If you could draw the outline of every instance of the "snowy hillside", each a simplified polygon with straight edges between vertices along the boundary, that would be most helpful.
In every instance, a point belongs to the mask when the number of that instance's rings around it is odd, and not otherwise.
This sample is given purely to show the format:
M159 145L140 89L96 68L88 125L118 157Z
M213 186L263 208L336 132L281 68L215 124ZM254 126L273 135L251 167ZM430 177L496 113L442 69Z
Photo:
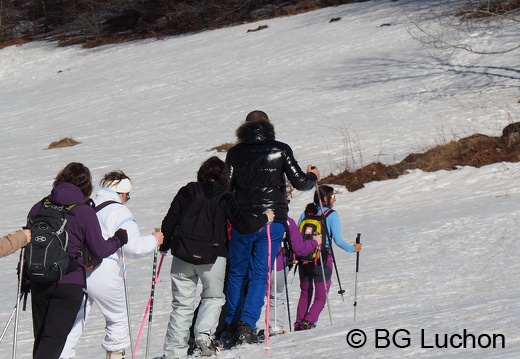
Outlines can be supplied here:
M324 9L300 15L195 34L88 49L77 47L57 48L53 43L34 43L0 49L1 152L0 171L0 234L5 234L23 225L30 206L49 192L56 173L72 160L85 163L92 171L96 185L106 171L122 168L135 182L130 205L143 233L151 233L161 222L177 189L194 178L200 163L211 155L226 156L209 149L235 139L235 131L250 110L261 109L271 117L278 139L291 145L301 166L317 165L323 176L375 161L394 164L410 153L477 132L497 136L508 122L520 120L520 58L516 52L499 55L479 55L461 52L445 60L434 59L406 31L409 16L430 10L432 1L382 0ZM346 291L343 303L335 275L329 297L332 325L326 307L316 329L270 338L269 358L518 358L520 354L520 314L518 213L520 163L501 163L477 169L469 167L426 174L418 170L394 180L369 183L364 189L351 193L339 187L335 208L341 215L343 237L351 244L357 233L362 233L356 319L353 323L355 256L335 247L341 285ZM127 262L133 333L135 339L150 291L152 264L151 257ZM150 351L153 356L161 355L171 297L168 274L171 258L165 259L157 289ZM5 325L16 300L16 255L1 259L0 325ZM77 351L80 359L100 358L105 355L100 345L104 326L99 311L94 308ZM17 358L31 358L32 323L29 309L20 315ZM476 32L470 39L481 44L518 41L518 30L515 36ZM254 358L264 355L265 349L260 345L241 350L224 351L222 358ZM289 215L297 218L312 197L312 192L296 192ZM83 143L73 147L45 150L49 143L69 136ZM298 279L291 272L289 291L293 319L299 292ZM0 345L0 359L11 358L13 334L12 327ZM363 330L368 338L363 348L353 349L346 339L350 332L357 343L361 336L355 329ZM144 357L146 338L142 339L137 357ZM264 24L269 28L256 32L246 31ZM329 22L332 17L341 17L341 21Z

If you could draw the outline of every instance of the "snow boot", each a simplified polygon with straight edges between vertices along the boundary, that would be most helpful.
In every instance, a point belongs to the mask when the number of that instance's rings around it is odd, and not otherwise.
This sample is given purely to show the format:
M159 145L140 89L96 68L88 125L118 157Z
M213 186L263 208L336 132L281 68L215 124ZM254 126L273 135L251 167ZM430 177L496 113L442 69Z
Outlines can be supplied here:
M123 350L119 351L107 351L106 354L106 359L125 359L125 351Z
M258 343L260 341L259 340L255 332L253 332L252 328L245 322L240 321L237 325L237 345L244 344Z

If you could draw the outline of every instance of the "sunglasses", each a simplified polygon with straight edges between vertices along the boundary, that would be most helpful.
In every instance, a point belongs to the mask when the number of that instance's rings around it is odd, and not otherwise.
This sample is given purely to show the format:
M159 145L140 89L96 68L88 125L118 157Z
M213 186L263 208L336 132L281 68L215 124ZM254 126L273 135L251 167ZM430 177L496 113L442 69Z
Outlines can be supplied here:
M330 199L336 199L336 198L335 194L334 194L330 196Z
M126 201L129 201L130 199L130 193L129 192L127 193L117 193L120 194L124 194L126 197Z

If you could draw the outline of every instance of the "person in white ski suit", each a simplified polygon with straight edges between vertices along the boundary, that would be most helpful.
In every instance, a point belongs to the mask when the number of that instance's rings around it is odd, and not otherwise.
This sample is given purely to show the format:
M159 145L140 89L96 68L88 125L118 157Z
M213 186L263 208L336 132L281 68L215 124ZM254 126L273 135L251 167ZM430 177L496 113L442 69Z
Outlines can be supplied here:
M93 303L96 304L105 318L106 324L105 330L106 334L101 345L107 352L106 359L123 358L125 349L131 346L126 305L124 282L120 272L121 250L106 258L92 271L87 272L87 283L88 299L86 305L81 307L73 327L67 338L67 342L59 359L75 358L75 346L80 338L88 315ZM153 253L163 241L163 233L155 230L151 235L141 236L134 216L125 204L129 200L132 187L130 179L121 171L114 171L106 174L100 183L101 187L93 200L94 204L98 206L108 201L114 201L98 211L97 214L104 239L108 238L119 228L125 229L128 234L128 242L124 249L125 258L139 258Z

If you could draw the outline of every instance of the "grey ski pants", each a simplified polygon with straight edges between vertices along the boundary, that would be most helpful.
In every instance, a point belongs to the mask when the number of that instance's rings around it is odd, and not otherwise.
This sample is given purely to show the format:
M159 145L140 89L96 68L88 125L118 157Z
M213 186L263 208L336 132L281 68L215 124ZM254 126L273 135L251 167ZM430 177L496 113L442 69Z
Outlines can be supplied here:
M195 337L200 333L214 334L218 323L221 309L225 302L225 296L223 291L226 265L226 258L219 256L214 264L196 265L185 262L174 256L172 260L171 270L172 298L172 310L167 328L164 345L164 351L166 359L174 358L185 359L187 355L189 334L197 301L197 290L199 279L202 285L202 290L200 294L201 301L194 329Z

